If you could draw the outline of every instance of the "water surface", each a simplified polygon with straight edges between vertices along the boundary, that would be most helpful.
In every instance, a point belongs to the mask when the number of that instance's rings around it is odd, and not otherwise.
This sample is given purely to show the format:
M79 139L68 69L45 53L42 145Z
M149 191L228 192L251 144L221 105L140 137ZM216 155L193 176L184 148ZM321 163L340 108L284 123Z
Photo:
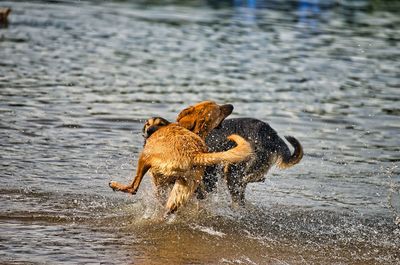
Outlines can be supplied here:
M400 172L399 107L400 91L400 20L393 1L349 2L260 1L234 2L171 2L167 4L154 1L136 3L124 2L18 2L0 2L0 6L10 6L13 10L8 28L0 30L0 235L0 263L9 264L332 264L398 264L400 260ZM183 107L208 99L235 105L233 117L255 117L270 123L281 135L293 135L303 143L305 155L301 163L288 170L273 169L265 182L248 185L246 194L248 203L244 210L230 209L229 196L222 180L217 191L201 202L194 201L169 221L160 221L161 208L154 197L151 181L147 177L136 196L112 192L107 185L110 180L130 182L143 141L140 132L145 119L158 114L172 121Z

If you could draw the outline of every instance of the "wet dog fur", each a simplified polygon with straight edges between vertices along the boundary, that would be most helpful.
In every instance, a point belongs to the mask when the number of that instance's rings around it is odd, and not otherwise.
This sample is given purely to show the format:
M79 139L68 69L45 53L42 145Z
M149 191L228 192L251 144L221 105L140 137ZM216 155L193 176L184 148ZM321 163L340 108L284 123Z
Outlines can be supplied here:
M275 130L271 128L269 124L257 119L251 118L236 118L234 119L226 119L216 128L209 133L206 138L206 143L210 151L215 152L221 152L234 147L234 143L226 139L227 135L236 134L241 136L251 144L255 154L249 160L223 166L219 165L207 166L203 179L204 189L198 189L198 197L204 197L204 191L211 192L216 186L218 179L218 175L222 173L227 183L230 194L234 205L244 205L245 201L245 190L248 183L264 181L267 173L274 164L279 168L283 169L291 167L300 162L303 156L303 148L296 138L289 136L284 137L294 147L294 151L292 155L286 143L280 138ZM155 131L169 121L162 118L155 117L148 120L143 129L144 132L151 133ZM203 115L199 113L192 112L183 119L187 120L196 119L196 115ZM179 124L184 115L180 115L177 120ZM181 124L189 129L193 129L183 124Z
M232 143L224 139L225 135L237 134L250 142L254 151L254 155L250 160L233 164L227 165L223 168L223 175L226 181L233 203L237 205L244 205L245 201L245 190L248 183L264 181L269 169L274 165L281 169L285 169L291 167L300 162L303 156L303 148L297 139L291 136L285 136L286 140L293 146L294 150L293 154L291 154L289 147L277 133L269 124L257 119L251 118L236 118L225 120L207 136L206 143L211 152L219 152L233 147ZM207 168L205 172L204 181L207 191L212 191L215 187L218 180L218 174L222 168L214 165Z
M155 185L159 193L172 185L172 189L169 194L166 204L167 214L171 213L175 211L189 200L201 182L204 175L204 171L206 166L224 163L237 163L249 158L252 154L252 149L250 144L241 137L237 135L229 135L228 139L236 143L236 147L223 152L208 153L204 138L198 135L206 136L210 131L218 126L233 110L233 105L219 105L213 102L208 101L197 104L182 111L179 115L182 115L182 121L190 128L199 133L196 134L176 123L169 123L159 127L154 131L148 129L146 142L138 160L136 175L131 183L126 185L113 181L109 184L112 189L133 194L137 192L144 175L150 170ZM186 120L185 117L195 111L203 114L196 119Z

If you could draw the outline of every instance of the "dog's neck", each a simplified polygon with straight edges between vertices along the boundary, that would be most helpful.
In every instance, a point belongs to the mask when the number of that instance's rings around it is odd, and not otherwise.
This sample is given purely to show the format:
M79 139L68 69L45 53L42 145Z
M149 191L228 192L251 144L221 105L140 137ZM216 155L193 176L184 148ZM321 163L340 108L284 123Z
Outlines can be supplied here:
M205 141L206 138L209 133L210 132L193 132L195 133L199 136L200 136L201 139Z

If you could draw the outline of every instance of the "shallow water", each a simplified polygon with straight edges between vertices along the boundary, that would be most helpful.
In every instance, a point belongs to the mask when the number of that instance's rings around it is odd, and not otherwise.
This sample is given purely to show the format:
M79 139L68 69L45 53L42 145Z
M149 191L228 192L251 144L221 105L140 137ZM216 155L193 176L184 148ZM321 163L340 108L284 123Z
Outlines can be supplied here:
M0 263L9 264L345 264L398 264L400 260L400 172L399 107L400 91L400 21L395 2L365 1L322 2L258 1L246 8L219 1L163 4L157 1L134 3L124 2L38 2L33 3L15 2L0 2L0 6L12 6L9 28L0 29L0 219ZM282 135L294 135L304 145L305 156L299 165L284 171L273 169L265 182L248 185L246 194L248 203L245 209L231 209L228 195L223 180L206 201L193 202L167 221L160 221L162 210L156 200L148 177L136 196L114 193L107 186L110 179L129 182L143 143L140 131L144 120L158 114L173 121L180 109L207 98L222 103L232 103L235 107L232 117L255 117L268 122Z

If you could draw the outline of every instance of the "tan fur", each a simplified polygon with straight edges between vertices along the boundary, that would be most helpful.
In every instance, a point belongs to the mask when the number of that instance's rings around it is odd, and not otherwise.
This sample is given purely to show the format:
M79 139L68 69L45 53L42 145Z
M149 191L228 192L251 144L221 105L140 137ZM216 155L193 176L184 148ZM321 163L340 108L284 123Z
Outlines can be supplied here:
M152 174L154 183L157 188L165 187L171 184L174 185L169 195L166 206L169 213L173 212L189 200L200 183L204 174L204 167L208 165L222 163L233 163L247 159L252 153L252 149L249 143L239 136L233 134L230 139L236 142L237 146L227 151L213 154L207 153L207 147L203 139L198 135L175 123L172 123L161 127L150 136L147 140L143 150L139 157L136 175L133 181L128 185L124 185L117 182L110 182L110 187L116 190L135 194L145 173L149 170ZM233 107L226 105L220 106L212 102L202 102L183 111L187 111L191 108L201 111L204 114L197 119L185 120L186 124L193 128L198 128L200 134L205 137L209 131L218 126L221 121L232 112Z
M282 169L286 169L295 165L299 163L303 157L304 153L303 149L301 145L294 137L290 136L285 136L286 140L293 146L295 147L295 150L293 154L289 157L284 158L283 156L279 156L276 160L276 164L278 168Z
M194 163L198 165L205 165L207 166L226 162L231 163L235 163L243 161L243 154L250 153L252 152L252 147L245 139L238 135L229 135L228 139L235 142L237 146L227 151L223 152L205 153L199 154L194 157Z
M228 104L226 105L219 105L212 101L204 101L192 106L185 109L178 115L177 120L178 124L200 136L204 140L210 131L215 128L229 115L230 115L233 109L233 106Z

